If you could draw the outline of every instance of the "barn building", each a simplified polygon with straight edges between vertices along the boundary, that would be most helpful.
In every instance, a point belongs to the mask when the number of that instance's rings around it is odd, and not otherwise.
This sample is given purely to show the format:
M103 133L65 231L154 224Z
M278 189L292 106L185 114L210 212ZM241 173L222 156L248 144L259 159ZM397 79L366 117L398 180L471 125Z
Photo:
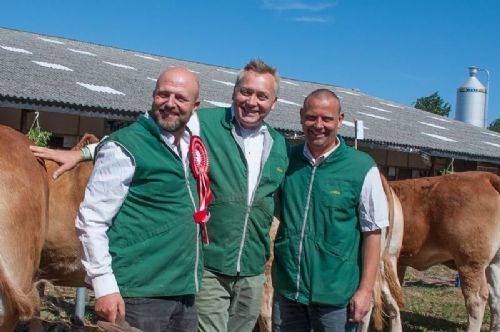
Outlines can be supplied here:
M0 123L24 132L30 129L38 111L40 127L53 133L50 145L54 147L72 147L83 133L89 132L101 137L132 122L139 115L149 109L156 78L162 70L174 66L184 66L199 76L201 87L200 99L203 107L229 106L238 69L204 64L44 35L0 28ZM485 170L500 174L500 135L491 131L422 111L391 101L368 95L358 90L343 87L282 78L277 108L269 114L267 121L282 133L293 143L304 139L298 115L304 96L317 88L329 88L339 96L345 116L344 124L340 132L350 145L354 143L354 120L363 120L364 138L358 142L358 147L373 156L382 171L390 179L402 179L436 174L452 167L455 171L474 170Z

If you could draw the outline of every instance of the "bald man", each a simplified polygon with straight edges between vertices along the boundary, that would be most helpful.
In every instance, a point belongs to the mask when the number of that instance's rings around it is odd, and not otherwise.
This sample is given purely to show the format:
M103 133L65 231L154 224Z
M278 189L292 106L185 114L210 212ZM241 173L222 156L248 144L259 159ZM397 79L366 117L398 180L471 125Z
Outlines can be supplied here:
M342 124L344 115L341 111L340 101L334 93L326 89L320 89L313 92L305 99L300 118L306 142L293 147L290 156L290 163L282 187L281 223L275 241L275 258L273 268L273 283L276 293L273 316L274 330L282 332L307 331L356 331L358 323L368 311L379 262L381 228L388 226L387 205L378 170L372 158L368 154L349 148L337 133Z
M144 331L196 331L198 323L193 294L199 290L203 267L199 232L192 216L198 204L196 182L190 171L187 157L189 138L186 125L191 115L199 105L199 84L197 78L185 68L172 68L159 75L154 93L151 110L130 126L113 133L99 144L96 150L94 167L76 221L77 233L83 249L82 262L86 269L88 282L92 284L96 299L95 312L112 323L124 316L129 324Z

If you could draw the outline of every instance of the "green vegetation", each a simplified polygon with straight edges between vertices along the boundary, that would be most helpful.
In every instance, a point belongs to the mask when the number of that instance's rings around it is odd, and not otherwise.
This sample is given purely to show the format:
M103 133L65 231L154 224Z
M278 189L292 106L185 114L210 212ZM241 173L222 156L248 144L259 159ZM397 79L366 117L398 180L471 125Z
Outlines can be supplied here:
M495 120L489 125L488 129L492 131L494 131L500 133L500 118Z
M447 117L451 110L451 105L443 100L438 94L438 92L435 92L429 96L419 98L413 103L415 108L422 110L439 115Z
M49 140L52 135L52 133L43 130L38 127L34 127L30 129L30 130L27 134L28 138L36 145L38 146L47 147L48 143Z

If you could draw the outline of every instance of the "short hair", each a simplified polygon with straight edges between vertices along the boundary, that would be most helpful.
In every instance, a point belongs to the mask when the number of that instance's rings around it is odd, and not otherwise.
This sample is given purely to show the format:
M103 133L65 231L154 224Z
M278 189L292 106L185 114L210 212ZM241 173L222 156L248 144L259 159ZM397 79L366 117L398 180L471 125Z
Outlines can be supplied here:
M306 109L308 101L312 98L324 99L328 99L332 98L337 100L339 107L339 114L341 111L341 103L339 98L334 92L330 90L325 88L321 88L313 91L305 98L303 104L303 108Z
M265 74L267 73L273 76L275 81L274 86L276 96L278 95L279 89L280 77L277 69L267 64L261 59L253 59L248 63L247 63L243 69L239 71L237 78L236 77L235 87L237 87L244 76L245 72L249 71L253 71L259 74Z

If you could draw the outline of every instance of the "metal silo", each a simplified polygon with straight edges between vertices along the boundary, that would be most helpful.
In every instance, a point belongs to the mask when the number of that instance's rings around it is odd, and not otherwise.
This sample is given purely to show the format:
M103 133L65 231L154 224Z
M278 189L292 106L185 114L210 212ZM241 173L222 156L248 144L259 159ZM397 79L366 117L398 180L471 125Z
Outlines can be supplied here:
M469 67L469 77L465 83L457 89L456 114L456 120L462 121L479 127L484 127L485 123L485 106L487 89L484 86L476 77L479 68L475 67Z

